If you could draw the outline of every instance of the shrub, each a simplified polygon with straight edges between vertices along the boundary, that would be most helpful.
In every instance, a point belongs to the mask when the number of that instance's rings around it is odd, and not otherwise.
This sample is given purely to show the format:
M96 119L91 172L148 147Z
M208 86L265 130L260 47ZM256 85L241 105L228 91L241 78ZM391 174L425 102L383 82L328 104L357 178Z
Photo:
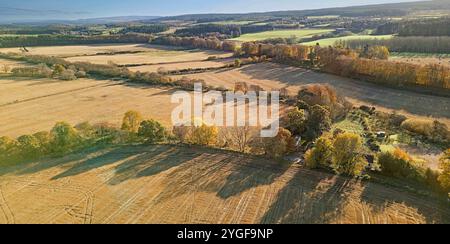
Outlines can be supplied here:
M412 133L423 136L430 140L437 142L442 142L447 143L450 139L450 132L445 124L441 123L438 121L423 120L415 119L408 119L402 123L401 127L406 130Z
M205 146L213 145L216 144L218 136L218 131L217 127L213 126L208 126L205 124L200 125L202 126L192 127L192 132L190 133L189 142L193 144Z
M166 129L158 122L154 120L144 120L146 121L142 121L139 128L138 133L139 136L144 138L147 143L156 143L164 141L166 139L167 135Z
M397 147L394 151L381 153L379 156L378 162L380 165L382 174L389 176L400 178L404 178L415 179L417 180L421 178L420 175L419 169L416 165L413 158L406 152L398 148Z
M351 176L360 175L364 169L367 165L367 162L364 157L362 153L363 147L362 139L359 135L351 133L345 133L337 135L337 136L333 143L333 168L336 173Z
M344 97L338 96L337 92L331 87L327 85L320 85L311 85L307 86L299 91L297 98L310 106L318 105L330 108L329 109L330 115L332 119L336 119L343 116L348 113L352 106Z
M446 150L440 160L440 168L442 171L442 172L438 178L438 180L442 188L448 192L450 192L450 149Z
M426 120L412 119L408 119L402 123L401 127L406 130L413 133L425 136L431 136L431 135L433 131L433 126L431 122Z
M35 157L36 159L39 155L39 142L34 136L30 135L22 135L24 136L20 136L17 140L18 144L18 147L20 151L20 155L22 158L26 158L26 159Z
M142 120L142 117L140 113L136 111L129 111L127 112L126 112L122 120L122 129L131 133L137 133L141 124Z
M315 105L310 108L310 114L307 123L307 131L309 139L314 139L321 136L324 132L329 131L331 128L332 122L330 116L330 112L324 107L319 105Z
M76 76L74 71L70 69L67 69L63 71L58 75L60 76L58 76L60 80L70 81L72 80L76 80L77 78L77 76Z
M0 163L2 163L4 161L8 162L14 160L17 153L16 147L17 143L16 141L8 137L0 137Z
M287 115L286 128L294 135L301 135L306 129L306 118L305 111L301 110L296 107L290 111Z
M307 151L305 155L305 163L307 167L312 169L319 168L328 168L330 167L332 162L333 144L331 140L326 137L321 137L316 141L315 146L314 148Z
M178 138L181 143L188 143L191 135L192 130L191 129L193 128L183 125L179 125L181 126L174 126L172 132L175 137Z
M58 122L52 129L51 131L52 141L51 143L52 149L55 153L66 153L72 151L79 143L80 142L79 137L76 131L72 126L65 122Z
M12 72L14 76L23 77L44 78L48 78L52 77L52 75L53 71L46 65L44 64L40 64L35 67L19 67L12 69Z
M75 75L77 78L83 78L87 77L87 75L85 71L80 70L76 72Z
M279 159L295 150L295 142L290 131L284 128L280 128L280 129L276 137L272 138L265 138L264 143L264 148L266 155L272 158Z
M33 134L34 138L36 138L37 141L39 146L39 151L40 155L46 155L50 153L51 151L51 147L52 137L50 132L46 131L41 131L43 132L40 132Z

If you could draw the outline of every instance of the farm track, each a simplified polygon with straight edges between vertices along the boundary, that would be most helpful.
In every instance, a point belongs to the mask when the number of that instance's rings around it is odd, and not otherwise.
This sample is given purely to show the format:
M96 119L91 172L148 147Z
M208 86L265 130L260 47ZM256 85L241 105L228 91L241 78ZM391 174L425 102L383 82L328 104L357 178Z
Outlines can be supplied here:
M281 166L276 163L257 158L252 158L235 153L204 149L160 145L156 146L133 146L114 148L78 154L54 161L41 162L1 171L0 222L11 222L13 216L16 223L30 222L35 223L207 223L450 223L450 207L433 198L426 198L393 188L371 183L365 183L304 169L299 166Z

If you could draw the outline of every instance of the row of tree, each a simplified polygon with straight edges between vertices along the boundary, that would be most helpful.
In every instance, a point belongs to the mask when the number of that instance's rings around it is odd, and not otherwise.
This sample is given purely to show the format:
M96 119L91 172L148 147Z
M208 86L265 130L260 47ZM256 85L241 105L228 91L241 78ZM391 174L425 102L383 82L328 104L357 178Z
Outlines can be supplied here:
M387 23L378 27L376 31L377 34L398 34L401 36L450 36L450 28L447 27L450 26L450 18L440 18L438 19L421 19L404 21L400 21Z
M394 37L390 39L374 39L370 40L364 39L357 39L341 41L340 44L342 46L354 49L358 49L362 48L367 45L372 46L384 46L388 47L390 51L395 52L403 52L426 53L450 53L450 37L425 37L416 36L412 37Z
M124 28L119 32L120 34L135 33L153 34L156 33L164 32L168 30L169 30L169 26L162 24L154 24L150 25L139 25L129 26Z
M68 66L67 68L59 64L55 65L51 68L46 65L47 64L42 63L36 66L26 67L16 67L11 70L12 75L16 77L21 77L44 78L54 78L68 81L86 77L86 72L82 70L79 70L73 65Z
M163 45L180 46L185 47L196 48L216 50L229 51L233 52L237 50L237 43L230 41L222 41L216 38L212 38L190 37L184 37L169 36L165 37L160 37L152 41L152 43L157 44Z
M283 62L294 62L298 64L304 64L315 65L324 71L340 75L346 77L359 78L385 85L402 87L403 86L423 86L428 87L450 89L450 69L444 65L431 64L423 66L415 64L395 62L386 60L389 55L389 50L382 46L365 46L361 50L327 47L323 48L319 46L312 47L299 45L276 45L256 43L243 43L241 49L242 55L249 56L267 56Z
M62 35L58 34L54 35L8 35L0 36L0 47L11 47L34 46L42 46L63 45L86 44L118 43L147 43L151 40L151 36L145 34L127 33L129 34L111 35L95 35L91 36L73 35Z
M230 37L238 37L243 34L270 31L274 30L274 27L271 25L232 25L210 24L202 24L196 25L191 27L177 30L175 33L178 36L199 36L204 37L209 36L213 33L218 33Z

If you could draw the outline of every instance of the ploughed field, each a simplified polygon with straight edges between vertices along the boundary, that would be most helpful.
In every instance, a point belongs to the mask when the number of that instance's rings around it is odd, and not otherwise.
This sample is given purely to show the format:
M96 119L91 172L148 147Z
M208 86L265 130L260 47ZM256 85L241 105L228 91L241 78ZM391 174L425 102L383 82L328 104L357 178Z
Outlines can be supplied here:
M161 146L132 146L102 149L96 149L59 159L49 160L0 169L0 223L207 223L450 223L450 208L448 203L372 183L364 183L324 173L310 171L297 166L282 166L278 163L224 151L159 145Z

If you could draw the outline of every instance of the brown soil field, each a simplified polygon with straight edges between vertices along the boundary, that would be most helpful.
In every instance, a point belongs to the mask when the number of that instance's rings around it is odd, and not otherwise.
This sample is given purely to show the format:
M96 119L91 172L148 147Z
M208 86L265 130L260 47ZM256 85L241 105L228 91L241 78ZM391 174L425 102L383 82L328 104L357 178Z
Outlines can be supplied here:
M159 120L165 125L170 125L171 108L175 107L170 101L171 91L157 88L132 84L125 84L108 80L103 81L84 79L67 82L50 79L6 79L0 78L0 135L14 137L51 129L56 122L66 121L72 124L88 121L93 123L106 122L120 126L123 114L129 110L136 110L142 113L145 117Z
M217 68L222 67L227 64L231 63L235 60L233 59L220 59L222 60L206 61L198 61L196 62L194 61L169 63L152 65L145 65L133 67L129 67L129 70L133 71L148 72L157 72L159 68L163 68L167 71L173 71L191 68L193 69L200 68Z
M373 183L365 183L324 173L306 170L299 166L281 166L277 163L224 151L159 145L161 146L131 146L103 149L93 149L87 152L71 155L61 159L46 160L14 167L0 169L0 223L75 223L80 224L103 223L189 223L198 224L221 223L359 223L363 224L390 223L450 223L450 206L431 197L427 198L397 189Z
M389 88L351 79L289 66L271 63L265 63L245 66L239 69L225 70L188 75L187 77L202 79L208 84L215 86L219 86L223 85L227 88L233 89L235 82L246 82L249 84L259 85L265 89L279 89L285 87L294 95L302 86L310 84L328 84L332 86L341 94L345 96L356 105L365 104L372 105L383 111L396 111L412 117L425 118L433 117L439 119L440 121L450 125L450 98L428 95L397 89Z

